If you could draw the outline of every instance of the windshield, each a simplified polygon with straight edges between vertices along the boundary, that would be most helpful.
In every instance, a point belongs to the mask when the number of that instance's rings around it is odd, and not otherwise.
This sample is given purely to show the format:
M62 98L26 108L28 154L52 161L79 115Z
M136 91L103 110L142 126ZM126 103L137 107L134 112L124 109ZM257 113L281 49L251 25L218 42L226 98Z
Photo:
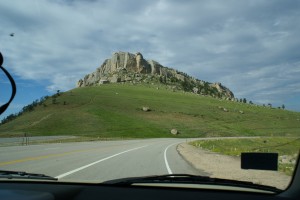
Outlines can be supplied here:
M33 178L63 181L100 183L121 178L174 174L186 174L241 181L286 189L292 179L300 147L300 64L300 46L299 1L174 1L164 0L156 1L38 0L23 1L9 0L0 2L0 50L4 59L2 66L14 77L17 88L16 96L6 111L0 115L0 168L4 178ZM5 73L0 72L0 107L8 101L12 93L11 84ZM22 171L30 174L11 173L6 171Z

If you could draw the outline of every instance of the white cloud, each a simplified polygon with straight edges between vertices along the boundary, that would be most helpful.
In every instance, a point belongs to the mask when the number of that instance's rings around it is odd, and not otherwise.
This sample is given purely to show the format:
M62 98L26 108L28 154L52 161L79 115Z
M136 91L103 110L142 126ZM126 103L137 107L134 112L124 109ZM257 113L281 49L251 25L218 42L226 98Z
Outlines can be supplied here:
M78 79L91 72L115 51L142 52L146 59L154 59L162 64L188 73L200 79L212 82L221 82L232 90L237 96L251 98L258 102L265 98L274 101L288 95L294 95L299 89L300 38L300 25L298 21L300 13L298 1L240 1L236 0L222 1L170 1L166 0L148 1L129 1L123 2L111 0L102 1L58 0L51 0L33 1L14 1L0 2L0 25L6 29L0 29L0 48L6 59L6 65L11 67L13 73L24 79L31 79L49 82L48 90L65 90L73 88ZM16 33L13 38L8 35L12 32Z

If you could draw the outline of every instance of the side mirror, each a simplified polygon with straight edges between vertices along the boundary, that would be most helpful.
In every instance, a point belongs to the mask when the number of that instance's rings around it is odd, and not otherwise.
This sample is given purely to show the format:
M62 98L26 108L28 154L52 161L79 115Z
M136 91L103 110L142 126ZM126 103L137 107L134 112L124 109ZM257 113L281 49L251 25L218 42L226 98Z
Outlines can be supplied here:
M10 98L8 102L5 104L1 106L0 107L0 115L6 110L14 98L16 93L16 85L14 80L6 69L2 66L3 62L3 60L4 60L2 55L0 51L0 68L5 74L8 78L11 84L12 88L12 93Z

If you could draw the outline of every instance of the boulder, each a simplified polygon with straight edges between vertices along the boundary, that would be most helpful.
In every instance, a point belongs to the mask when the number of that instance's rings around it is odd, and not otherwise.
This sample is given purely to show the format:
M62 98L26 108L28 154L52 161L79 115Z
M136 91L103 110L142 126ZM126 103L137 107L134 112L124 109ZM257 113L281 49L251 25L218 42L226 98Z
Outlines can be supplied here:
M151 111L149 107L143 106L142 109L145 113L146 112Z
M105 77L104 77L99 80L99 84L105 84L109 83L109 80Z
M111 84L112 83L116 83L121 81L121 78L116 75L113 75L110 79Z
M199 90L196 86L195 88L194 86L193 91L196 95L197 94Z
M179 134L178 130L173 128L172 130L171 128L171 134L175 135Z

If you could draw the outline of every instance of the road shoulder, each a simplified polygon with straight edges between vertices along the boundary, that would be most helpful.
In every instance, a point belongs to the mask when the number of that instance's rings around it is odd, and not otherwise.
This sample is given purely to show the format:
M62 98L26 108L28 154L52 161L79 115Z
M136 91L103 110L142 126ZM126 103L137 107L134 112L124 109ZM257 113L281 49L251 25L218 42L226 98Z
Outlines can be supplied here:
M244 170L240 168L240 157L227 156L197 148L193 146L186 143L182 143L177 146L177 150L180 155L189 163L195 168L199 170L203 171L211 175L211 177L240 180L245 181L249 181L260 184L274 186L281 189L285 189L289 184L291 177L284 174L280 172L273 171L257 170Z

